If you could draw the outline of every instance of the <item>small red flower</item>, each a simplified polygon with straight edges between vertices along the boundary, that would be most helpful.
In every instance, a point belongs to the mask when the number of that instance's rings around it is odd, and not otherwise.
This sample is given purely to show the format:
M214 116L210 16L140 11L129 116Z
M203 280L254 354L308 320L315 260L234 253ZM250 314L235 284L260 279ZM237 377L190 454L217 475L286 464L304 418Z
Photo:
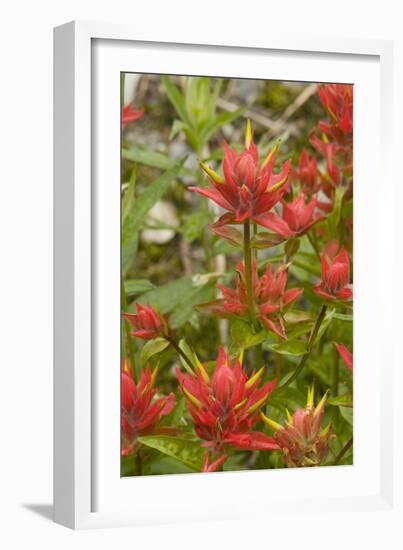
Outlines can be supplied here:
M209 450L204 467L204 471L213 471L225 462L226 449L231 448L246 450L271 450L278 449L278 445L274 442L273 438L259 432L251 431L259 419L259 411L266 403L276 384L275 380L265 383L259 388L259 384L264 368L248 378L238 358L233 365L230 358L221 347L215 366L213 376L209 375L205 366L198 362L197 375L184 374L178 369L177 374L181 389L186 400L187 406L193 420L196 433L200 439L205 440L204 444ZM209 462L213 452L219 458L213 462Z
M137 386L130 372L126 370L122 370L121 381L121 412L122 434L122 455L126 456L130 454L135 450L137 437L141 435L149 435L159 433L175 433L176 429L168 427L158 427L157 425L161 418L169 414L173 408L175 403L175 397L172 393L167 396L156 398L157 389L153 388L157 371L151 372L150 367L145 370L141 370Z
M298 170L295 171L295 177L299 181L301 185L301 189L306 195L311 196L316 193L319 189L319 174L318 170L316 157L312 156L310 159L308 152L304 148L299 159L299 163Z
M351 372L353 371L353 355L347 348L344 344L341 344L335 343L336 348L340 356L343 360L344 362Z
M282 200L283 210L282 216L275 213L269 213L266 217L264 226L283 238L289 238L303 235L316 223L324 218L314 214L318 203L317 197L312 198L309 202L306 203L305 196L302 192L296 199L289 203Z
M335 301L333 300L351 301L353 296L352 285L349 283L350 279L350 259L346 250L343 247L338 254L334 257L333 262L329 264L325 256L321 256L322 264L322 280L313 288L314 292L326 300Z
M257 271L256 261L253 266L253 278L252 282L253 290L253 294L257 318L266 328L283 338L286 338L284 323L282 314L285 308L299 297L304 290L295 288L286 290L288 276L286 266L280 266L272 273L271 263L268 263L264 274L259 278ZM245 268L242 262L238 265L239 276L235 290L220 284L216 287L221 290L224 298L214 301L210 307L211 311L219 316L225 317L229 315L241 316L242 317L249 313L246 287L245 280Z
M314 403L313 388L308 393L308 399L305 408L300 408L296 410L292 416L287 412L288 419L285 423L284 426L268 418L262 414L261 416L264 421L274 432L274 438L283 452L283 457L285 464L289 467L318 466L324 463L327 456L329 447L329 443L333 437L330 423L321 431L321 421L324 411L327 394L324 395L318 405L315 408Z
M123 317L128 321L130 325L136 329L131 335L146 340L152 339L158 337L164 337L169 335L170 331L168 321L165 317L158 313L150 306L143 306L137 303L137 313L123 313Z
M220 225L242 223L248 220L252 220L259 224L264 226L265 216L281 198L283 194L282 186L286 183L290 169L290 161L285 162L277 175L273 172L278 147L270 150L260 166L258 150L253 140L251 127L248 121L245 137L245 148L239 155L224 142L223 178L207 166L202 163L201 167L207 174L212 187L208 188L200 187L189 187L189 189L207 197L229 212L218 221Z
M134 122L140 119L144 114L144 110L142 109L137 110L133 109L132 105L129 103L123 107L122 116L122 128L124 129L129 123Z
M330 119L330 123L320 122L319 127L324 134L343 144L351 138L353 129L353 86L346 84L328 84L318 86L318 94L321 102L328 114Z

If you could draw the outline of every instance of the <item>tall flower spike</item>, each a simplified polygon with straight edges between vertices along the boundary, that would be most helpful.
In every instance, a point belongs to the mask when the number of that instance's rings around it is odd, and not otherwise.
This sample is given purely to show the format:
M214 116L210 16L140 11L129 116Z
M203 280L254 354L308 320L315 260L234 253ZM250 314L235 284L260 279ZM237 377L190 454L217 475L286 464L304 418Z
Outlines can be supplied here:
M211 187L189 187L190 190L207 197L228 212L218 220L218 225L236 224L251 220L259 224L264 225L265 216L281 198L283 194L283 187L287 180L290 168L290 161L285 162L282 166L279 173L273 173L278 147L271 149L260 166L258 150L253 140L253 131L248 120L245 136L244 150L239 154L224 142L223 178L202 162L201 167L208 177Z
M122 455L126 456L130 454L135 450L138 436L156 434L172 434L176 433L176 429L171 427L157 427L161 418L169 414L173 408L175 403L175 398L173 393L156 399L157 390L154 386L156 372L152 373L149 367L145 371L141 370L137 386L130 372L124 369L121 375L121 412L122 434Z
M212 471L222 465L225 461L228 448L244 450L270 450L279 449L277 444L270 436L251 430L259 419L259 411L267 402L271 393L276 385L276 381L267 382L258 387L263 373L263 369L248 378L238 359L234 363L221 347L215 366L213 374L206 379L199 368L196 377L182 373L178 368L177 375L180 386L195 427L195 432L209 450L204 467L204 471ZM213 454L217 458L212 461Z
M321 256L322 264L322 280L313 288L314 292L326 300L331 301L351 301L353 296L352 286L350 283L350 259L346 250L343 247L338 254L334 258L330 264L325 256Z
M327 397L326 393L315 408L314 402L314 395L313 388L309 388L308 393L307 402L305 408L300 408L296 410L292 416L288 415L288 419L283 426L262 414L261 417L264 421L274 433L274 438L283 452L283 460L288 467L318 466L324 463L328 454L329 444L332 438L332 430L330 424L321 430L321 422Z
M131 335L146 340L155 338L161 336L169 336L170 332L169 324L167 319L156 311L150 306L143 306L137 303L137 313L123 313L123 316L135 330Z
M286 290L288 275L286 265L281 265L273 272L269 262L264 273L260 278L257 272L257 265L254 261L252 282L254 303L258 320L269 330L281 337L286 338L283 314L284 310L302 294L303 289L294 288ZM245 268L242 261L237 268L239 275L235 290L218 283L217 288L222 291L223 298L214 301L206 306L212 313L222 317L235 316L245 317L249 312L245 280Z

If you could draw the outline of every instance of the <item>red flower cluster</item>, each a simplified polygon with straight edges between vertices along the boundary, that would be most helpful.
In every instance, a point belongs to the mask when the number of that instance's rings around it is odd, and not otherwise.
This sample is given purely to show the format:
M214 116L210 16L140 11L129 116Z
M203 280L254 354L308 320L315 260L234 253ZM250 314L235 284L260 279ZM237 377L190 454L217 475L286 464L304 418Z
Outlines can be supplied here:
M317 222L324 218L314 214L318 203L316 196L306 203L304 192L295 199L289 203L282 201L283 209L282 217L274 212L267 214L265 221L265 226L276 234L286 239L303 235Z
M350 283L350 259L346 250L343 247L330 264L325 256L321 256L322 264L322 280L313 288L314 292L326 300L335 301L335 300L346 301L351 301L353 296L352 286Z
M330 123L322 121L319 124L319 129L327 136L343 145L351 141L353 129L353 86L346 84L327 84L318 86L318 94L322 104L329 115L330 119Z
M308 393L308 398L306 407L297 409L292 417L288 412L288 418L284 426L268 418L262 414L262 418L267 425L274 431L274 438L283 452L283 459L288 467L315 466L321 465L326 458L328 453L329 443L332 438L332 432L330 424L321 430L321 421L324 411L327 394L325 394L317 406L314 406L314 393L312 388Z
M169 414L173 408L175 403L175 397L172 393L167 396L155 398L157 391L154 386L157 369L152 374L149 367L145 371L141 371L137 386L130 372L124 369L121 376L121 399L122 445L122 455L125 456L132 453L135 449L136 445L136 440L139 435L149 435L159 433L174 433L176 429L165 427L156 427L161 418Z
M123 107L122 116L122 128L124 129L129 123L134 122L140 119L144 114L144 110L142 109L137 110L133 109L132 105L129 103Z
M299 158L299 164L298 169L293 169L293 179L300 181L302 192L309 196L311 196L319 191L320 186L318 169L317 164L317 160L315 156L310 157L306 149L303 149Z
M252 284L256 317L266 328L283 338L286 338L283 316L284 309L297 299L302 293L303 289L294 288L286 290L287 281L288 277L286 265L280 266L273 273L272 268L270 263L268 263L264 274L260 277L258 275L256 262L254 262ZM247 294L245 279L245 264L241 262L237 268L239 276L235 290L220 284L217 285L223 294L223 298L213 302L210 307L213 313L225 317L229 315L244 316L249 313Z
M146 340L158 337L164 337L169 336L170 330L168 321L165 317L158 313L150 306L143 306L137 303L137 314L129 313L123 313L123 317L127 320L132 327L136 329L131 335Z
M223 463L227 447L244 450L271 450L279 448L277 443L270 437L260 432L251 431L259 419L259 411L266 403L277 382L268 382L258 389L260 379L263 373L263 368L252 376L248 378L238 359L233 365L229 357L221 347L215 366L213 376L209 375L206 367L199 362L196 377L189 374L183 374L178 368L177 376L195 427L196 434L205 442L205 446L209 448L210 453L206 458L205 471L209 471ZM215 463L210 463L211 451L222 458Z
M265 226L266 215L281 198L283 194L282 186L286 183L290 168L290 161L285 162L277 175L273 172L276 158L277 148L271 149L260 166L258 150L253 140L251 127L248 121L245 137L245 148L239 155L224 142L223 178L202 162L201 166L208 176L212 187L208 188L200 187L189 187L189 189L209 198L229 212L221 217L217 224L221 225L242 223L248 220L252 220L258 224Z

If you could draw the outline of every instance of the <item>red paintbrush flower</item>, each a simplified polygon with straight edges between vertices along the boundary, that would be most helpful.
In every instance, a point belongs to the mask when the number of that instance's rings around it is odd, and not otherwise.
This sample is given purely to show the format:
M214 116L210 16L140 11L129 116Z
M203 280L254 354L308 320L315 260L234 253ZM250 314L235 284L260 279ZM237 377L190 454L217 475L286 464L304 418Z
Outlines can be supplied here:
M180 386L186 401L198 437L205 441L204 446L208 447L209 451L204 467L204 471L213 471L223 464L225 460L224 456L229 448L244 450L271 450L278 449L278 445L274 442L273 438L259 432L251 431L259 419L259 411L266 403L276 384L275 380L265 383L259 388L259 384L264 368L260 369L257 373L248 378L238 358L233 365L230 358L221 347L212 376L209 375L206 367L197 361L197 372L195 376L184 374L178 369L177 374ZM213 463L209 462L213 452L218 458Z
M208 176L212 187L189 187L189 189L207 197L229 212L219 220L219 224L231 224L242 223L249 219L261 225L264 225L265 216L281 198L283 194L282 186L286 183L290 168L290 161L285 162L277 175L273 171L278 147L271 149L260 166L258 150L253 140L251 127L248 121L245 137L245 148L239 155L224 142L223 178L202 162L201 166Z
M330 118L330 123L320 122L319 127L324 134L342 144L344 144L352 139L353 125L353 86L346 84L328 84L318 86L318 94L322 104Z
M131 335L146 340L161 337L169 336L170 330L168 321L165 317L158 313L150 306L143 306L137 303L137 313L123 313L123 317L128 321L130 325L136 329Z
M351 372L353 371L353 355L347 348L344 344L341 344L335 343L336 348L340 356L343 360L344 362Z
M131 106L133 105L129 103L123 107L122 114L122 128L124 129L129 123L134 122L140 119L144 114L144 110L142 109L136 110Z
M321 430L321 421L324 411L327 394L324 395L318 405L314 407L314 393L313 388L308 391L308 397L306 407L297 409L292 416L287 412L288 419L283 426L261 414L262 419L274 432L274 438L283 452L283 457L285 464L289 467L318 466L324 463L327 456L329 447L329 442L333 438L330 424Z
M335 301L335 300L350 301L352 300L353 294L352 286L350 283L350 259L346 250L343 247L330 264L325 256L321 256L322 264L322 280L313 288L314 292L326 300Z
M281 337L286 338L283 316L284 309L297 299L304 290L295 288L286 290L288 276L286 265L280 266L272 273L271 263L268 263L264 274L259 278L257 271L257 265L254 261L253 268L252 284L256 318L268 329ZM217 288L221 290L223 297L207 305L214 314L225 317L233 315L243 317L249 313L245 277L245 264L241 262L237 268L239 276L235 290L218 283Z
M316 196L306 203L305 196L302 192L296 199L289 203L282 201L283 209L282 216L272 212L267 215L265 221L265 227L276 234L284 238L289 238L303 235L316 223L324 218L314 214L318 203Z
M297 171L296 169L294 177L300 182L301 189L306 195L311 196L316 193L319 189L320 185L319 178L319 173L317 165L317 159L313 155L310 159L308 152L304 149L303 149L299 159L299 165Z
M173 408L175 403L175 397L172 393L167 396L156 398L157 389L154 386L157 370L156 368L152 374L150 368L141 371L137 386L130 372L124 369L121 376L121 414L122 436L122 455L126 456L130 454L135 450L137 437L141 435L146 435L166 433L175 433L176 429L168 427L158 427L157 425L161 418L169 414Z

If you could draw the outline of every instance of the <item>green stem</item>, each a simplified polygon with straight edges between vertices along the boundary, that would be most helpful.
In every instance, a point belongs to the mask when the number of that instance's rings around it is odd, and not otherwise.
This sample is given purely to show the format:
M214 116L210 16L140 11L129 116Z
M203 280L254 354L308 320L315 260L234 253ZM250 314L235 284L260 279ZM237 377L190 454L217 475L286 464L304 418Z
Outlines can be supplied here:
M125 330L127 343L126 350L128 358L133 375L136 381L135 362L135 356L133 344L132 339L130 332L130 325L125 319L123 322ZM124 283L123 274L122 272L121 279L121 306L123 312L127 312L128 308L127 299Z
M338 465L343 457L352 446L353 442L353 437L351 437L344 446L338 454L332 464L333 465Z
M307 352L303 355L299 364L290 378L289 378L280 386L275 390L275 393L282 391L287 387L298 377L300 373L303 369L310 355L318 333L327 311L327 306L323 305L317 318L314 326L311 332L307 345Z
M320 260L321 260L321 255L316 242L315 241L311 233L309 231L307 234L307 237L312 247Z
M183 359L190 368L193 373L194 371L194 366L192 362L182 349L181 349L177 343L172 337L168 337L166 336L165 338L172 346L176 351Z
M254 303L253 293L252 276L252 250L250 244L250 221L246 220L244 223L244 254L245 276L245 281L247 297L248 307L253 323L256 327L256 321Z
M335 348L334 353L333 373L332 388L332 392L334 396L338 396L339 378L339 356L337 351Z

